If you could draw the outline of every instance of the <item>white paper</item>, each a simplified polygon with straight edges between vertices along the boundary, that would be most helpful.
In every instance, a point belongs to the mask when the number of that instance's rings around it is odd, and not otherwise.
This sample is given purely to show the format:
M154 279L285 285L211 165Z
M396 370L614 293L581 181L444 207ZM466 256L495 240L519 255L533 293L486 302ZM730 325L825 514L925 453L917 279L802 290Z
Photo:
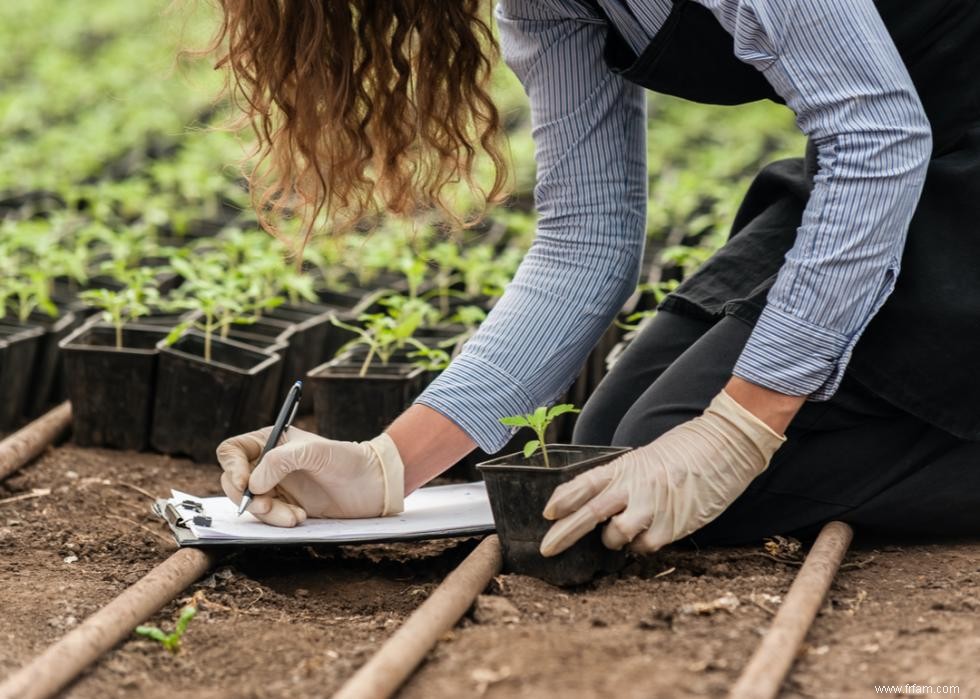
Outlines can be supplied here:
M492 516L484 482L469 483L422 488L407 496L403 513L386 517L359 519L309 519L294 528L283 528L264 524L247 512L237 517L237 507L226 496L201 498L174 490L170 502L185 519L189 528L200 541L238 540L252 542L284 543L317 541L340 543L435 537L490 531L494 529ZM199 514L211 518L211 527L205 527L192 523L192 517ZM185 499L201 504L203 512L199 513L180 507Z

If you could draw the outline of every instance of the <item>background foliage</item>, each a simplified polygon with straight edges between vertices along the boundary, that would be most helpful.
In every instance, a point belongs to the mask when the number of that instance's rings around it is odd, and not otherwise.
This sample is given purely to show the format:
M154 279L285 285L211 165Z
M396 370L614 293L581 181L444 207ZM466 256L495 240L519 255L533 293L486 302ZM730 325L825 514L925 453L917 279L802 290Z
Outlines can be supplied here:
M0 3L0 200L6 202L0 213L5 220L0 243L14 239L18 231L48 229L48 242L57 246L62 231L91 225L178 234L201 222L227 223L231 211L239 228L255 228L243 182L236 166L242 148L229 133L208 128L219 121L225 109L212 101L221 83L207 59L176 62L178 48L203 46L213 26L214 9L207 3L116 0L33 0L28 3ZM651 94L649 146L650 198L648 221L650 255L674 269L674 279L690 271L724 240L736 206L753 174L765 161L802 153L802 140L787 109L762 103L736 108L709 108ZM495 93L506 118L515 174L513 202L494 211L491 218L507 229L518 250L527 245L533 234L532 198L534 162L525 96L515 78L502 66L496 77ZM329 265L330 250L319 249L317 261Z

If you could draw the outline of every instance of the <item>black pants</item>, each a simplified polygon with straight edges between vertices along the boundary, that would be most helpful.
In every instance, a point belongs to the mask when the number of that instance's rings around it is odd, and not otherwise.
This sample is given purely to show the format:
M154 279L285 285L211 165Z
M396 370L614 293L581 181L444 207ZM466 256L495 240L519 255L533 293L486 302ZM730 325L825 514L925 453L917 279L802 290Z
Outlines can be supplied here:
M787 439L768 467L722 516L692 536L696 543L744 543L775 534L811 535L825 522L836 519L851 523L862 532L880 536L980 536L980 442L963 441L891 406L845 376L841 388L829 402L807 402L787 429ZM647 444L669 429L700 414L725 385L752 328L732 315L713 323L663 311L635 339L583 409L575 430L576 443L639 446Z

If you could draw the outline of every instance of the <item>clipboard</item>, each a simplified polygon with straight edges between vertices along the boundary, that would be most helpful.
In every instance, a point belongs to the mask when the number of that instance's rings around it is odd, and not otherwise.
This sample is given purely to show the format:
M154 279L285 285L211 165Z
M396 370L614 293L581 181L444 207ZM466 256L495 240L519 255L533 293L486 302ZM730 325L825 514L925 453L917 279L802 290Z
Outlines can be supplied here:
M348 544L394 542L457 537L491 533L495 529L484 482L475 482L422 488L406 497L404 512L387 517L356 519L310 519L294 528L284 528L263 524L247 512L238 519L234 504L225 497L197 497L174 489L172 498L156 500L152 507L154 513L166 522L179 546L245 546L309 544Z

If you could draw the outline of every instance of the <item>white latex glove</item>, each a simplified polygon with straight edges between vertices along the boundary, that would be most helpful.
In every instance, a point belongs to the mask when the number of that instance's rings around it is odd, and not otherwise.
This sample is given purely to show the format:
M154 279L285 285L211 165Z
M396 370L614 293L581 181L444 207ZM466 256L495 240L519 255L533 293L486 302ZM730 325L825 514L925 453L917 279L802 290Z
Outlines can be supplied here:
M255 496L247 510L262 521L276 526L293 527L308 517L351 518L386 516L403 511L404 487L404 467L396 445L386 433L366 442L349 442L330 440L291 426L283 436L281 444L268 452L256 468L255 464L272 428L268 427L227 439L218 446L216 454L223 471L221 483L227 496L237 504L241 500L246 484Z
M603 530L602 541L610 549L620 549L626 545L636 552L652 552L697 530L719 516L768 465L772 456L785 440L722 390L713 400L701 416L675 427L648 445L629 452L606 464L586 472L556 488L543 512L545 519L558 520L543 538L540 549L543 556L553 556L566 549L601 522L612 518Z

